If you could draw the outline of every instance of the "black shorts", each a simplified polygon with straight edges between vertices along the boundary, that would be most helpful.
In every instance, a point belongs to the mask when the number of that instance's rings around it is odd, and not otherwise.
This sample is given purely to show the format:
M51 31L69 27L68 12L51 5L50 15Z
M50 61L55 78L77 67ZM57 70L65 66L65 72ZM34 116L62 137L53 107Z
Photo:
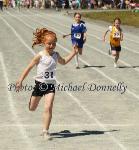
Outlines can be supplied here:
M118 46L114 46L111 44L110 43L111 50L114 51L119 51L120 53L121 49L121 46L120 45Z
M32 96L42 96L49 93L55 93L55 85L53 84L48 84L40 82L35 80L35 85L33 89L34 89L32 93Z

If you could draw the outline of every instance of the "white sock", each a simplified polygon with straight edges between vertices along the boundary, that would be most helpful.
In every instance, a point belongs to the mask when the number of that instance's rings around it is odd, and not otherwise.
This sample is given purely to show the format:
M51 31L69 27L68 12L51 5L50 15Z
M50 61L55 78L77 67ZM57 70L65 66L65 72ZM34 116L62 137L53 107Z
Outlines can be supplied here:
M49 133L48 130L44 129L43 128L43 132Z

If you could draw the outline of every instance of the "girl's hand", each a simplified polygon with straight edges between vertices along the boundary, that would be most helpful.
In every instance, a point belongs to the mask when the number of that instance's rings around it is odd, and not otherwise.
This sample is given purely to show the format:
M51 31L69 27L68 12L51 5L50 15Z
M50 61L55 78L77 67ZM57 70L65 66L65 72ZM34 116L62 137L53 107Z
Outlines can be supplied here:
M103 38L103 42L107 41L106 40L104 36Z
M19 91L22 87L22 81L18 80L16 83L16 92L20 92Z
M68 35L63 35L63 39L64 38Z

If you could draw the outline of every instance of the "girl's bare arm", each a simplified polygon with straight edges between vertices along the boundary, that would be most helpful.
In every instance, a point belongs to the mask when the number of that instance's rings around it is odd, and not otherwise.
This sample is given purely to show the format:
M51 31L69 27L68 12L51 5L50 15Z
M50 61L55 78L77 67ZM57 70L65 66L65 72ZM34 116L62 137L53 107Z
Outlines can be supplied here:
M66 57L64 57L64 58L59 55L58 58L58 63L62 64L63 65L67 64L76 54L78 50L76 48Z
M121 39L119 40L123 41L123 32L121 32Z
M38 54L31 60L31 61L25 69L19 78L16 83L16 88L18 92L20 88L21 88L23 80L26 78L32 68L39 63L39 60L41 56Z
M87 34L85 31L83 37L84 42L86 42Z
M107 30L104 35L103 38L104 43L105 41L106 36L109 31L110 30Z
M71 35L71 33L63 35L63 39L64 38Z

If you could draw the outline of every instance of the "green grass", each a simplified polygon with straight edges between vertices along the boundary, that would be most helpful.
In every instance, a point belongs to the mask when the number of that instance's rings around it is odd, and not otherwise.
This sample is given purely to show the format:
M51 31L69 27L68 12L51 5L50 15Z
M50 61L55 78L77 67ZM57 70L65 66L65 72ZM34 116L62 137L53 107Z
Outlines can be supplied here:
M82 16L88 18L95 20L101 20L112 23L115 17L119 17L124 25L134 26L139 28L139 13L137 13L129 11L114 11L110 12L96 12L82 13Z

